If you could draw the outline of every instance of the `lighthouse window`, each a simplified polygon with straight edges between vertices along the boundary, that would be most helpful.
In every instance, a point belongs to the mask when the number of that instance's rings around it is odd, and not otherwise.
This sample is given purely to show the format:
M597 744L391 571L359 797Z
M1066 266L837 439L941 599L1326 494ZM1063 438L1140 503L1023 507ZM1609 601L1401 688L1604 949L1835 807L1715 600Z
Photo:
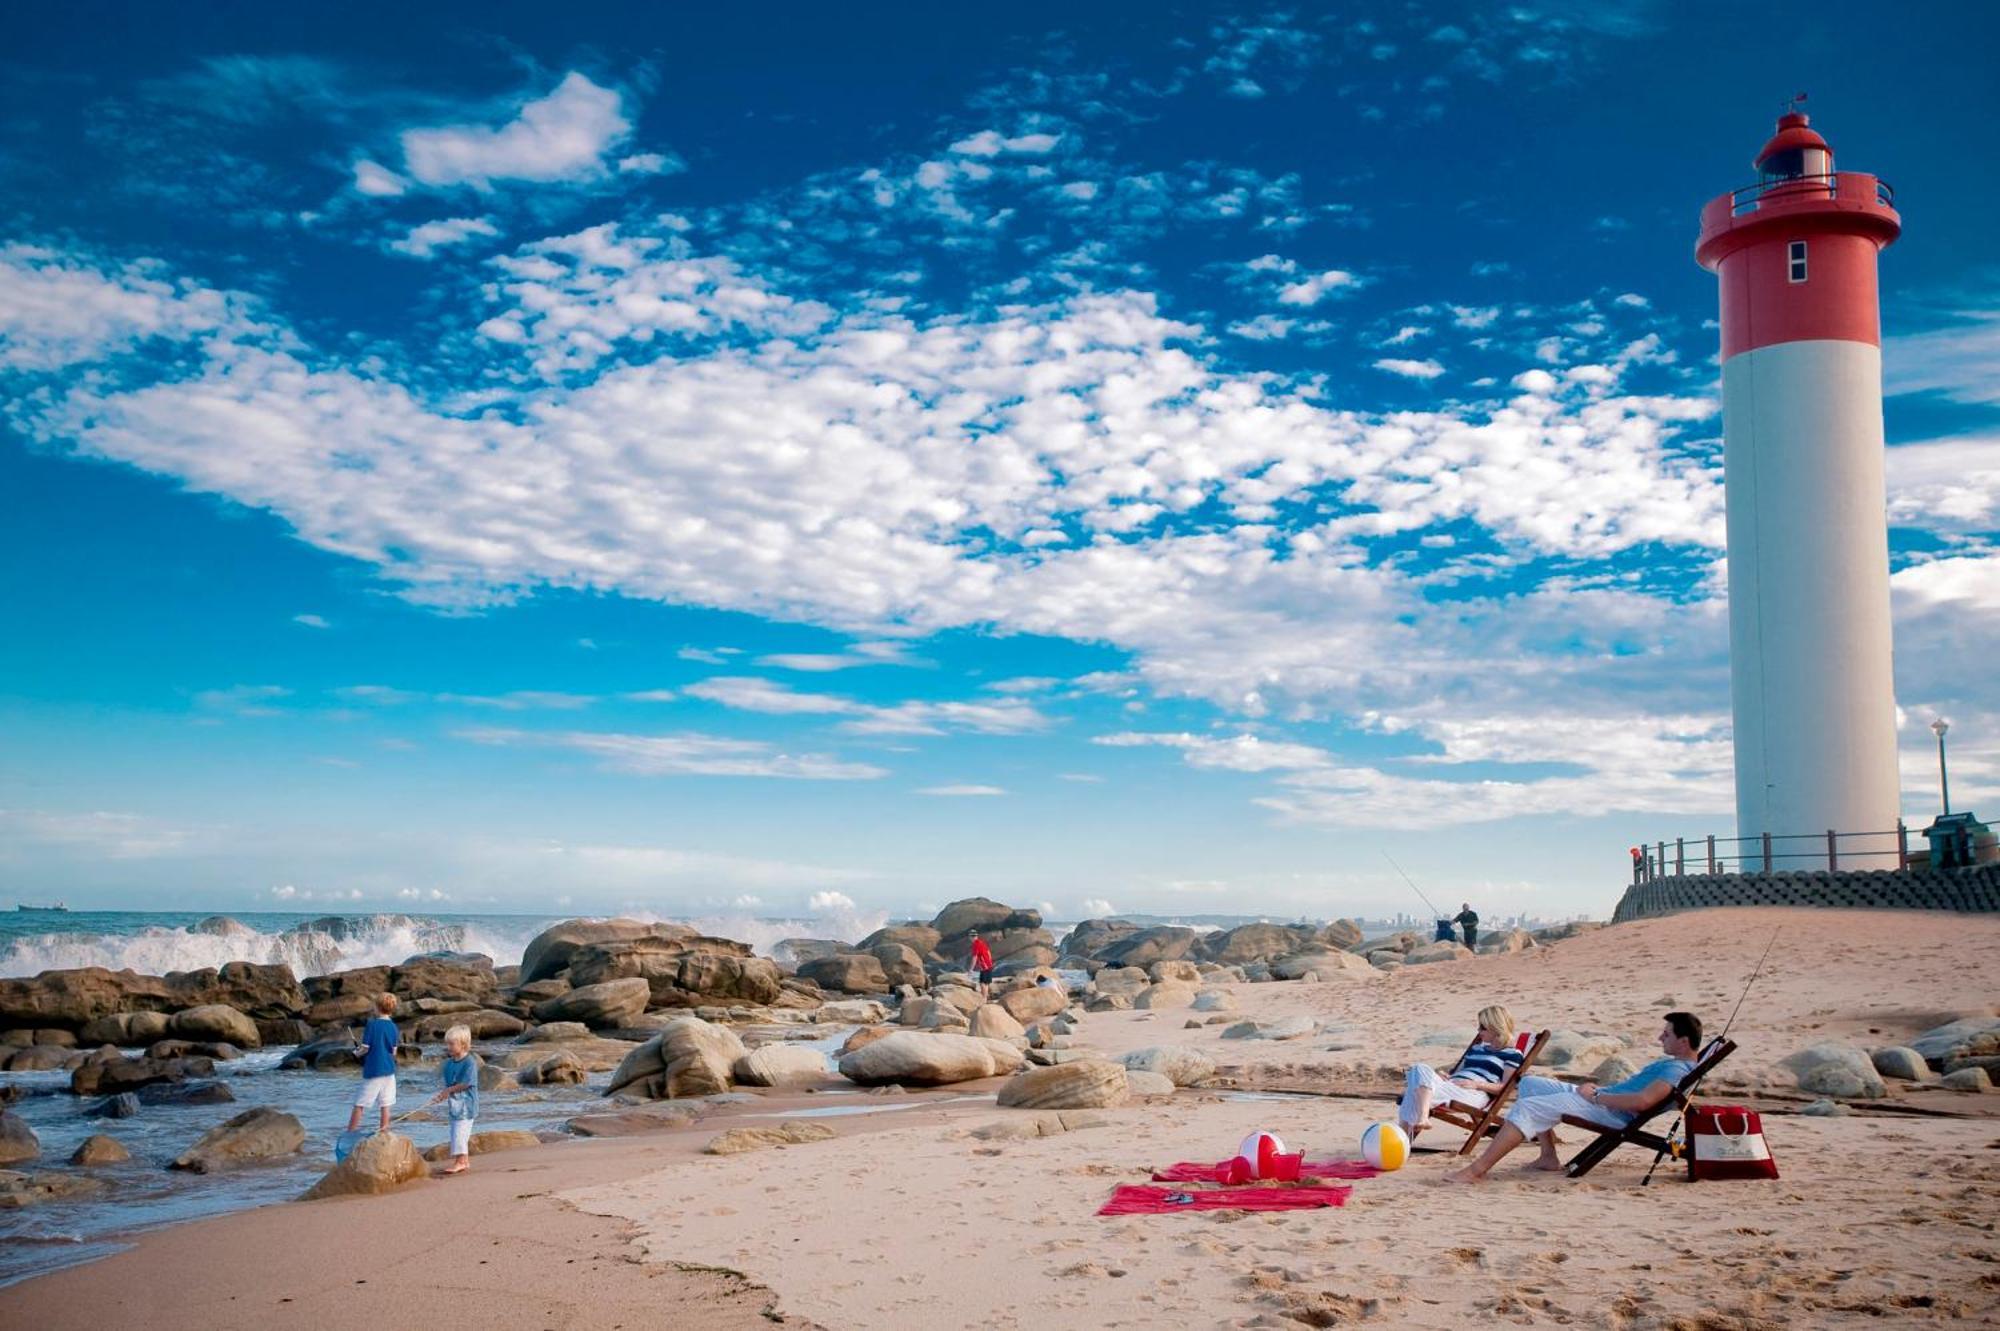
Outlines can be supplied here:
M1789 282L1794 283L1804 283L1807 279L1807 241L1797 240L1789 243L1788 257L1789 265Z

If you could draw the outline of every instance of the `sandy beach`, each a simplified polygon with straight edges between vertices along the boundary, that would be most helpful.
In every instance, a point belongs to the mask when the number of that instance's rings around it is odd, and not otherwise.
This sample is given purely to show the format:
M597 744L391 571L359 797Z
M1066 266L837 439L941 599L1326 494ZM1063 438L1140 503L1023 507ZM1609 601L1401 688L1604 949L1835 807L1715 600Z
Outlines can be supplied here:
M1008 1132L1034 1115L993 1105L997 1080L869 1100L881 1112L824 1117L833 1139L721 1158L699 1152L725 1126L771 1123L833 1101L791 1093L719 1108L692 1126L649 1136L566 1143L479 1159L468 1178L429 1181L390 1197L282 1205L142 1235L130 1251L0 1292L0 1311L14 1324L81 1328L145 1319L156 1326L580 1326L1068 1327L1458 1325L1477 1320L1633 1328L1881 1325L2000 1318L1999 1096L1911 1088L1832 1117L1809 1116L1782 1058L1822 1038L1888 1045L1956 1016L1994 1014L2000 921L1967 916L1758 910L1706 912L1604 929L1525 953L1318 983L1232 984L1233 1020L1312 1016L1320 1030L1299 1041L1223 1039L1225 1025L1184 1009L1090 1014L1078 1043L1109 1054L1160 1044L1194 1046L1219 1065L1212 1085L1097 1112L1100 1125L1025 1139ZM1717 1029L1776 929L1779 941L1730 1034L1742 1047L1710 1097L1762 1108L1781 1181L1690 1185L1671 1165L1642 1190L1649 1154L1627 1150L1579 1182L1525 1171L1525 1151L1476 1189L1441 1184L1456 1156L1421 1152L1400 1172L1358 1182L1343 1209L1098 1218L1109 1191L1176 1160L1221 1160L1245 1133L1266 1127L1314 1156L1353 1155L1363 1127L1381 1119L1407 1061L1450 1061L1482 1002L1505 1000L1527 1025L1620 1033L1644 1049L1667 1006L1696 1009ZM1439 1126L1421 1144L1454 1148L1462 1135Z

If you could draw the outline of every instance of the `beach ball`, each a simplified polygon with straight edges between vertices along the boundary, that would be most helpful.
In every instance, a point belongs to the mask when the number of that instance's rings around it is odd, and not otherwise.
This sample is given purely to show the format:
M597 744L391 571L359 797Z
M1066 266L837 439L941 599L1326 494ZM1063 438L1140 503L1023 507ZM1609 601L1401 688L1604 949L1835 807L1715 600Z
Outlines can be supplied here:
M1274 1157L1286 1154L1284 1144L1276 1134L1261 1130L1246 1137L1238 1148L1237 1159L1244 1161L1250 1178L1255 1179L1266 1177L1271 1171L1271 1161Z
M1402 1128L1396 1123L1378 1123L1367 1128L1362 1135L1361 1146L1363 1156L1370 1165L1385 1171L1398 1170L1406 1162L1410 1151L1409 1140Z

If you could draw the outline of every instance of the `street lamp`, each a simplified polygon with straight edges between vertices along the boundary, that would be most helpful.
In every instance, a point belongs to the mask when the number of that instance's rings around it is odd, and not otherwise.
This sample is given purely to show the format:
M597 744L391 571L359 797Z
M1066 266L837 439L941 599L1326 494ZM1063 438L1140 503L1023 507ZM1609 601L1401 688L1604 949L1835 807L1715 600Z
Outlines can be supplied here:
M1946 761L1945 737L1949 727L1947 721L1942 718L1935 719L1930 728L1937 738L1941 802L1945 816L1950 814L1948 779Z

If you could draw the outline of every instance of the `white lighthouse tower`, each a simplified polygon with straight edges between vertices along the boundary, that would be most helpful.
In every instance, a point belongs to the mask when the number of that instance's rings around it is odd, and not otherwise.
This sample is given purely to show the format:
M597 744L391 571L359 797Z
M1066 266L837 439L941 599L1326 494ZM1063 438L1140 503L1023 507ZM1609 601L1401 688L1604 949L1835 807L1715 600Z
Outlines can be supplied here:
M1877 273L1878 253L1900 235L1889 189L1871 175L1835 171L1830 146L1794 108L1754 160L1758 183L1715 198L1703 208L1696 260L1719 277L1732 691L1738 837L1880 831L1894 827L1900 811L1892 671ZM1755 867L1756 849L1745 845L1746 867Z

